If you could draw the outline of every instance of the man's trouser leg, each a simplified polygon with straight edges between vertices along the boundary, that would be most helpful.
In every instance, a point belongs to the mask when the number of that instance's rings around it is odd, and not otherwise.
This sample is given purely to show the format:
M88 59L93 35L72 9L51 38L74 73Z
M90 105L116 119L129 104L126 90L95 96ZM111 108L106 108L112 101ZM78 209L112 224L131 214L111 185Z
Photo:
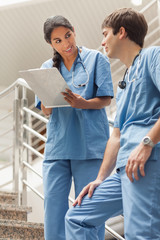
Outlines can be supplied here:
M121 169L120 174L121 178L122 192L123 198L124 220L125 240L160 240L160 159L156 161L154 160L148 160L145 166L145 177L139 176L139 181L134 180L133 184L127 177L125 172L125 168Z
M98 240L98 229L101 224L111 217L113 217L122 214L123 211L122 206L121 182L120 179L119 174L116 173L105 180L101 185L96 188L92 197L88 199L88 196L84 197L81 206L77 206L69 210L66 215L66 240Z

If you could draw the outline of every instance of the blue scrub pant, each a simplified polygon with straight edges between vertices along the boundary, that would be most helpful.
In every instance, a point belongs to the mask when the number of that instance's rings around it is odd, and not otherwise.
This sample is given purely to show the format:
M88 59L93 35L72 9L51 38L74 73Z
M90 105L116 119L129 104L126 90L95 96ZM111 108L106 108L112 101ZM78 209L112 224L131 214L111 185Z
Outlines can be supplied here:
M160 160L158 161L147 161L145 168L146 177L140 177L139 181L130 182L126 174L124 167L119 170L119 172L109 177L99 186L95 190L93 195L89 200L88 196L85 196L82 202L81 206L77 206L69 210L66 215L66 240L98 240L97 231L97 227L109 218L124 213L124 224L125 240L160 240Z
M44 196L44 224L45 240L65 240L65 215L69 207L68 202L68 198L70 191L72 180L72 176L74 180L75 194L76 198L84 186L88 184L89 182L94 180L97 176L102 160L98 159L93 160L44 160L43 165L43 174ZM104 224L99 228L99 239L104 240L105 231Z

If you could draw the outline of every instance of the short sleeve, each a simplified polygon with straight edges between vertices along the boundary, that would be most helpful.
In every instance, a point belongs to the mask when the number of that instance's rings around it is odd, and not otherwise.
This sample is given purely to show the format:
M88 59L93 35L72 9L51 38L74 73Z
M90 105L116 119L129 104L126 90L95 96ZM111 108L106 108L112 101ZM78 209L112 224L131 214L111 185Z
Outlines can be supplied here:
M95 74L95 83L97 87L97 88L96 96L109 96L113 97L114 96L112 80L111 73L110 64L108 59L107 56L106 56L101 53L99 53L97 57L96 67Z
M114 128L120 128L120 122L119 115L119 111L116 111L116 115L114 121ZM119 109L118 105L119 103L119 101L122 91L119 87L117 87L116 100L116 109Z
M119 128L119 120L118 122L119 116L118 118L118 113L116 111L116 115L114 121L114 128Z
M120 128L119 123L119 111L116 111L116 115L114 121L114 128Z
M41 110L41 102L39 98L38 99L37 95L35 95L35 107Z

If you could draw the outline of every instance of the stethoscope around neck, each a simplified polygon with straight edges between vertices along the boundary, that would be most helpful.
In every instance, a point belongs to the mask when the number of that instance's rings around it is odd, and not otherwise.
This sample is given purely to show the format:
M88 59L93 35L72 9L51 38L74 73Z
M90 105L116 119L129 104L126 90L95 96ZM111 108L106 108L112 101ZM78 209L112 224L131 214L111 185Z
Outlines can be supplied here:
M127 78L127 82L129 83L133 82L137 79L138 73L139 68L141 59L141 49L139 52L135 57L133 61L134 64L135 59L138 57L138 60L136 70L135 76L131 81L129 78L131 70L133 64L131 65L129 69L127 68L124 74L123 79L121 82L120 80L118 84L119 88L124 89L126 88L126 83L125 78L126 74L128 74Z
M79 47L77 47L78 49L78 54L77 59L74 64L73 66L72 77L72 84L75 88L79 88L84 87L88 84L89 80L89 74L86 68L80 55L80 51ZM79 64L81 64L83 68L86 73L86 81L83 83L77 85L75 82L74 77L75 69L77 64L81 63Z

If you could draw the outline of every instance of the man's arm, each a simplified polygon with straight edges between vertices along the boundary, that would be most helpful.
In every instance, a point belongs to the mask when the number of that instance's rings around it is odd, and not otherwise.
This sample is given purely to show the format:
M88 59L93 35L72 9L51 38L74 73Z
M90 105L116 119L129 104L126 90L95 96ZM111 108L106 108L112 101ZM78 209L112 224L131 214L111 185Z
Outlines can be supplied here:
M148 145L145 145L141 142L131 153L128 160L126 167L126 171L127 175L131 182L133 182L133 174L136 180L139 180L138 173L138 169L140 170L140 174L143 176L145 176L145 172L144 170L145 164L151 154L152 150L152 147ZM150 131L146 135L150 137L154 144L157 144L160 140L160 117L159 119Z
M115 166L118 152L120 147L120 133L119 128L114 128L114 129L110 138L108 141L105 151L103 161L102 163L97 177L96 180L90 183L86 186L83 189L73 204L73 206L80 205L83 197L84 197L87 193L89 197L91 197L95 188L101 184L103 180L109 176L113 170Z

